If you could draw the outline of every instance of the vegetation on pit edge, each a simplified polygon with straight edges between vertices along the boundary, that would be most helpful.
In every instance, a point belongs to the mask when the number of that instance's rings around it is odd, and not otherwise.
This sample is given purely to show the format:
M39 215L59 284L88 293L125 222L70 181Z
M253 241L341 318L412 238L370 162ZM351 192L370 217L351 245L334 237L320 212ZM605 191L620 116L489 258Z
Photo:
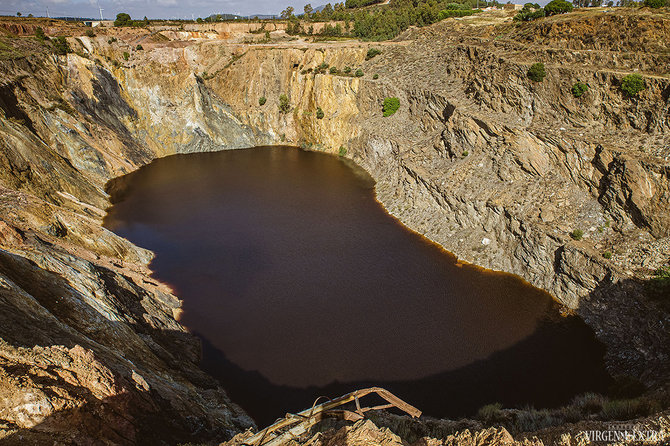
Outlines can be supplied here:
M578 422L586 419L603 421L622 420L628 420L652 415L662 411L667 404L667 395L663 397L639 395L644 390L638 381L633 393L627 392L618 395L617 390L611 390L610 397L595 393L587 393L574 397L568 405L562 407L550 409L537 409L528 406L520 409L503 409L502 404L498 403L489 404L480 408L476 417L486 426L497 425L503 426L513 434L536 431L566 424ZM618 385L615 380L614 386Z
M48 38L45 34L42 28L38 26L35 30L35 35L39 40L44 42L44 41L48 40Z
M543 9L538 3L525 3L521 11L514 17L514 21L532 21L547 16L568 13L573 10L573 5L565 0L552 0Z
M527 73L527 77L532 80L536 82L542 82L546 75L545 67L543 63L534 63L529 69Z
M660 8L664 6L669 6L670 8L670 0L644 0L643 5L651 8L656 9Z
M375 41L392 39L411 26L423 27L450 17L462 17L482 12L474 6L483 7L502 4L495 2L488 2L484 0L466 0L461 3L456 3L451 0L392 0L383 7L375 7L360 9L360 6L348 6L344 3L327 4L319 11L314 11L310 4L304 6L304 14L296 15L294 7L288 7L281 13L281 17L289 22L286 30L288 34L296 35L330 37L353 37ZM313 31L315 26L301 23L301 20L306 22L344 22L344 27L339 23L333 25L326 23L317 34ZM355 4L370 0L354 0Z
M386 117L390 116L396 113L399 108L400 104L399 98L395 97L388 97L384 99L382 111L383 111L383 116Z
M54 53L58 55L65 55L72 52L70 47L65 37L59 36L54 38L50 39L50 41L53 47Z
M382 53L382 51L376 48L369 48L366 55L365 60L369 60L373 58Z
M578 98L588 91L589 88L587 84L581 82L577 82L572 86L571 91L572 95L576 98Z
M584 233L583 231L579 229L575 229L570 233L570 237L578 241L583 239Z
M630 97L634 97L638 95L642 91L646 88L645 82L643 78L639 74L635 73L634 74L630 74L624 77L621 84L621 89L624 93Z
M279 106L279 111L281 114L285 114L289 112L290 110L290 104L287 95L283 94L281 94L279 98L279 103L278 108Z
M263 106L266 102L267 101L266 97L262 96L263 97L260 97L258 101L259 105L259 106Z

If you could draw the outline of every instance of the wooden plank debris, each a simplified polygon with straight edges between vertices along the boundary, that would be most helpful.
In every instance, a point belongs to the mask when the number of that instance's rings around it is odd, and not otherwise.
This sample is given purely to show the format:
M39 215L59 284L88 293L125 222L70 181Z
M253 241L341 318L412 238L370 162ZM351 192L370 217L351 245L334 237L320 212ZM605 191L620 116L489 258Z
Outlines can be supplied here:
M296 414L287 414L285 418L262 430L243 442L248 446L276 446L292 438L296 438L305 433L313 426L325 418L336 417L349 421L357 421L364 418L365 412L395 407L416 418L421 417L421 411L407 403L383 388L377 387L372 387L358 390L342 396L317 405ZM371 394L376 394L385 400L388 404L371 407L361 407L359 399ZM335 408L354 401L356 406L354 411L338 409Z

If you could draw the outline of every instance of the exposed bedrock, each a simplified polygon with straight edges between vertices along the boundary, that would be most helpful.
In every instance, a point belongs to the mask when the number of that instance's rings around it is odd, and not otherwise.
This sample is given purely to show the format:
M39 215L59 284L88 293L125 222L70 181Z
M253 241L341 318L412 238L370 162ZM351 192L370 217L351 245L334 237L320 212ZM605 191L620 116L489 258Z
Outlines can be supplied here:
M170 438L224 439L253 424L197 366L199 347L194 339L175 319L181 303L164 285L151 280L148 265L153 255L100 227L109 198L104 188L107 181L169 154L285 143L336 154L342 150L376 179L378 200L402 222L470 263L518 275L550 293L569 310L582 315L606 345L610 372L631 375L651 385L667 382L670 344L667 312L645 295L642 280L670 259L670 81L649 69L645 89L637 99L621 94L616 48L532 50L505 39L493 40L486 29L473 35L452 33L445 23L423 30L412 30L396 41L377 45L383 53L366 62L367 43L269 47L200 40L186 45L148 45L124 62L121 44L83 36L70 43L80 55L52 56L37 48L31 57L0 62L0 297L2 328L0 348L0 389L22 411L0 409L1 429L11 439L75 435L96 437L91 420L115 419L105 436L122 443L147 439L146 425ZM529 64L543 60L549 73L543 83L534 83L525 77ZM353 77L314 72L323 63L340 69L362 67L364 77ZM640 53L625 62L627 70L644 69L660 55ZM385 97L399 97L401 106L395 115L383 118L380 107ZM569 92L576 81L589 83L589 92L576 99ZM292 109L284 114L278 112L279 95L286 94ZM73 420L80 430L68 435L60 428ZM576 229L584 233L579 241L570 236ZM317 120L317 107L326 115Z

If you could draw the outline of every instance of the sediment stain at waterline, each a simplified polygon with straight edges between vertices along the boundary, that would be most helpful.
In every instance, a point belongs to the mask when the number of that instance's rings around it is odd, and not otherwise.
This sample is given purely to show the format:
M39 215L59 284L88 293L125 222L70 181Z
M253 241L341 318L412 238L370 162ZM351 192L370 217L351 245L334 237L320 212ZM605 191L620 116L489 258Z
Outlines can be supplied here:
M472 410L471 404L499 400L555 405L579 391L594 390L607 382L602 363L602 350L586 327L575 319L562 319L549 295L508 274L494 273L460 262L434 244L403 227L375 201L373 181L364 171L336 157L285 147L268 147L252 149L176 156L161 159L108 185L114 203L104 223L108 228L157 254L152 266L157 278L172 285L185 304L181 321L206 341L205 363L209 372L220 378L233 397L256 418L270 417L256 408L259 387L270 393L278 389L313 389L294 393L306 398L324 388L343 390L358 383L383 383L402 392L409 401L435 407L432 415ZM432 401L441 394L439 387L460 387L478 394L459 404ZM491 380L499 380L501 386L514 387L509 396L491 394ZM277 407L276 416L312 403L295 401L296 407ZM275 398L290 406L286 398Z

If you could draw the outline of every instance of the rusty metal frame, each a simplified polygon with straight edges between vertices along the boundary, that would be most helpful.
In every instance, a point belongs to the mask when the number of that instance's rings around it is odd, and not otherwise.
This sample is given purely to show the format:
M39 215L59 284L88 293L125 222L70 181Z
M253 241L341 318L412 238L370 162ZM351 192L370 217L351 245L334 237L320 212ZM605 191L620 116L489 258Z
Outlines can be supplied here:
M416 418L421 417L421 411L407 403L383 388L377 387L373 387L358 390L342 396L317 405L315 400L313 407L295 414L287 414L285 418L262 430L244 441L243 445L252 446L275 446L291 438L295 438L307 432L309 428L327 417L335 417L350 421L357 421L364 418L364 414L369 411L395 407ZM374 393L386 400L388 404L371 407L361 407L359 399ZM335 408L354 401L356 406L355 411L340 409ZM275 434L280 429L288 428L290 426L294 426L283 432Z

